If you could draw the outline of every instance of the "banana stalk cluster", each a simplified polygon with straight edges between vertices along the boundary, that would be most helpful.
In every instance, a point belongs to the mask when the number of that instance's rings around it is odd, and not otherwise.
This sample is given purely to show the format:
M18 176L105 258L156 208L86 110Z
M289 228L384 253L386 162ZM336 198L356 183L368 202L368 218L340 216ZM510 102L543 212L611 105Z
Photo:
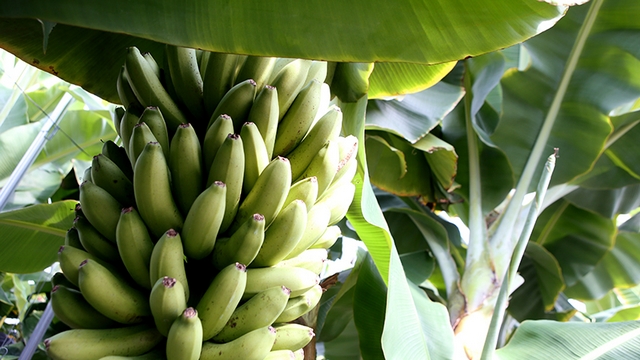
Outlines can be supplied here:
M122 145L107 141L84 176L74 223L57 255L64 275L54 277L51 301L57 318L72 328L44 341L49 355L53 360L130 359L230 359L247 360L278 359L303 359L303 347L313 339L313 329L293 322L316 306L323 292L318 280L329 248L342 235L337 224L345 215L354 196L357 142L354 136L341 137L342 112L328 101L326 62L212 53L167 45L162 67L149 55L130 47L116 86L125 109L119 108L115 123Z

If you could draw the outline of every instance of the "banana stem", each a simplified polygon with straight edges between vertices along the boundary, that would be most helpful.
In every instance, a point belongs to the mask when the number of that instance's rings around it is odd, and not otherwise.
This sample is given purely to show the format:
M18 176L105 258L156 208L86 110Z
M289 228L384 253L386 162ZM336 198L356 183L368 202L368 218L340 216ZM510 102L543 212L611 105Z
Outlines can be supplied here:
M531 206L522 232L510 260L510 265L503 277L502 283L491 320L488 334L485 341L481 357L481 360L491 360L495 351L500 330L500 325L503 321L507 305L508 292L515 280L517 273L519 267L537 218L542 203L549 185L552 174L555 167L557 152L556 148L554 153L548 157L545 167L538 185L534 202Z

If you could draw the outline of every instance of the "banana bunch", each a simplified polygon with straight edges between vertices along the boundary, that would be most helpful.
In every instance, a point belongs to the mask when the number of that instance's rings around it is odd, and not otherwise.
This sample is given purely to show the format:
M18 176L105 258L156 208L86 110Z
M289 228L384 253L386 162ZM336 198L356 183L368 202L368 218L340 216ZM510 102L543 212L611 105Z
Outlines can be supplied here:
M323 291L318 281L329 249L341 235L337 223L344 217L355 195L357 138L341 136L342 112L328 101L327 68L326 62L221 54L167 45L162 62L134 47L128 49L126 60L116 84L123 108L114 122L121 144L107 141L84 175L74 223L57 255L64 275L56 277L51 300L57 318L71 328L44 341L49 355L53 360L96 359L256 359L303 358L303 348L314 338L313 329L293 322L317 306Z

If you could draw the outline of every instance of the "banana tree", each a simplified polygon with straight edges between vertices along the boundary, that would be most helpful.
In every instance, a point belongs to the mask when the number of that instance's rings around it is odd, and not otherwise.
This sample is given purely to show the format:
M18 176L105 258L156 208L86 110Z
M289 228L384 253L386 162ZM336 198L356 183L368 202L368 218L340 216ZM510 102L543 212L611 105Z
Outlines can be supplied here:
M611 246L614 232L611 216L587 236L600 231L610 244L597 247L600 255L577 259L567 256L565 268L560 261L568 242L565 230L577 217L591 214L590 206L603 199L616 200L619 187L590 194L610 176L609 170L624 174L632 187L635 172L615 148L638 121L628 114L639 95L632 74L636 40L638 6L629 1L598 1L571 11L557 26L522 45L455 64L457 60L511 46L552 27L568 8L539 2L480 1L461 3L434 0L411 4L356 2L341 4L282 2L265 7L237 2L230 6L195 0L186 4L138 2L127 13L118 12L119 2L83 4L72 1L57 2L55 8L45 1L30 1L15 5L0 5L0 26L6 29L0 45L38 67L76 83L106 99L117 102L114 84L128 46L135 45L160 57L163 43L244 54L287 56L353 62L337 64L335 81L346 121L345 129L361 138L356 197L348 219L371 253L370 264L361 268L355 287L353 311L362 355L368 358L445 358L478 356L489 328L489 320L519 232L518 214L532 181L542 171L541 158L557 146L561 155L550 196L565 201L549 206L539 229L532 229L535 243L522 264L525 283L538 285L542 310L513 316L519 319L540 318L555 306L563 285L573 285L591 272ZM518 356L517 343L527 346L528 329L553 335L560 326L538 322L523 325L501 357ZM469 245L464 245L452 224L433 217L432 210L448 209L468 221L471 231ZM370 184L403 197L401 204L381 213ZM575 329L594 337L606 332L633 337L637 324L627 327ZM422 247L407 246L405 232L396 232L393 220L407 232L407 224L415 224L414 238L422 238ZM368 100L418 91L438 83L424 93L409 95L399 104ZM611 99L600 94L606 74L616 80ZM363 303L371 293L374 300L378 312L364 311ZM573 75L590 74L605 63L611 71L592 77ZM520 179L514 195L500 208L516 177ZM566 138L576 118L582 121L578 133ZM615 206L611 214L624 212L637 203L629 201L625 207ZM433 264L433 274L409 271ZM613 50L603 52L599 44L602 37ZM555 274L554 281L538 281L547 273ZM621 50L622 64L612 62ZM568 165L561 164L563 158L573 159ZM614 110L621 118L610 118ZM616 10L625 9L623 17Z

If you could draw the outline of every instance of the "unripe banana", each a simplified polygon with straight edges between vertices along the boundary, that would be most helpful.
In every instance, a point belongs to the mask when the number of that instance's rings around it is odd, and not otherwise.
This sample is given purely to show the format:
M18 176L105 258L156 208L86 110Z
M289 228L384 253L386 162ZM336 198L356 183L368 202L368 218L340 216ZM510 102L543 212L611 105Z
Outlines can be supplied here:
M256 268L247 270L247 277L246 288L242 299L247 299L262 291L275 286L285 286L291 290L291 297L295 297L300 295L319 283L319 278L317 274L305 269L294 267L271 267L269 268Z
M165 120L159 108L155 106L150 106L145 109L141 115L138 123L145 123L156 140L162 147L163 153L167 159L169 156L169 135ZM145 142L155 141L150 139Z
M303 234L297 244L289 253L286 257L287 259L292 258L297 256L314 244L323 234L330 222L332 214L331 209L325 204L320 203L313 206L311 210L309 211L305 229Z
M147 296L135 288L126 283L121 277L95 261L88 259L80 263L78 280L80 290L89 304L98 311L109 318L123 324L134 324L143 322L147 317L151 315Z
M107 262L83 250L70 246L61 246L57 254L61 269L67 280L77 287L78 285L78 270L80 263L86 259L90 259L100 263L106 267L110 267Z
M122 209L119 221L116 230L116 237L118 250L123 263L128 272L131 277L137 284L146 289L151 289L150 277L149 272L150 260L154 245L147 228L137 211L132 207Z
M110 355L127 356L137 356L148 352L161 342L163 338L152 325L144 324L112 329L72 329L57 334L45 340L44 344L49 357L54 360L96 360Z
M216 118L212 124L207 130L204 138L202 152L203 150L203 169L208 174L214 159L220 147L229 134L235 134L232 118L224 113Z
M303 348L312 340L315 335L312 328L298 324L285 324L273 327L276 329L276 339L272 348L272 350L287 350L296 351L299 349Z
M324 249L307 249L298 255L294 257L290 257L275 266L298 267L306 269L311 271L316 274L320 274L324 268L325 262L327 259L327 251Z
M161 80L161 69L159 65L153 56L150 52L146 52L142 53L142 55L147 62L148 64L151 68L156 77Z
M282 69L287 65L297 59L293 58L278 58L275 64L270 77L268 81L268 83L273 83L275 79L279 74Z
M157 347L150 351L142 355L134 356L127 356L111 355L100 358L99 360L166 360L165 351L164 347Z
M256 93L256 83L251 78L233 86L223 97L214 111L210 119L209 125L210 127L215 119L222 114L227 114L232 118L234 125L235 132L239 132L241 125L246 121L254 100Z
M159 237L168 229L181 229L183 224L183 218L173 198L170 181L170 174L168 166L161 149L160 144L151 142L147 144L137 160L134 173L134 193L137 206L141 216L154 236Z
M208 340L220 332L227 322L240 301L246 285L247 277L247 271L245 266L239 263L235 263L228 266L221 270L210 285L198 303L196 308L202 321L203 333L203 339Z
M330 187L317 202L315 206L323 204L331 210L331 217L329 222L329 226L337 224L346 214L354 197L356 189L354 183L348 182L336 187Z
M273 157L273 149L275 144L279 119L278 97L276 88L266 84L260 91L256 97L247 119L247 121L255 123L259 130L263 139L270 159Z
M64 244L66 246L70 246L84 251L78 232L76 228L73 227L69 229L65 235L65 239Z
M208 176L207 187L217 181L223 182L226 186L226 198L224 210L224 218L220 226L220 232L224 232L231 224L237 212L242 192L245 164L245 158L242 138L237 134L229 134L220 147L212 164Z
M305 84L303 81L306 79L311 62L310 60L296 59L284 66L270 83L278 89L279 119L282 119L298 94Z
M339 186L347 182L352 182L353 179L357 170L357 161L356 157L358 149L358 139L354 136L350 135L346 137L339 137L337 140L340 152L340 161L338 165L337 171L331 184L330 187Z
M306 206L302 200L294 200L280 212L265 233L265 238L262 246L258 254L250 266L255 267L263 267L272 266L283 260L297 245L305 231L307 223L307 215Z
M233 232L250 217L257 213L262 214L265 218L265 224L267 228L282 208L287 196L291 182L291 174L289 161L285 158L277 157L270 162L260 175L255 185L243 201L229 230Z
M254 186L260 174L269 163L270 161L270 156L267 150L263 139L258 128L254 123L246 122L242 127L240 133L244 151L244 157L245 163L244 176L242 184L242 193L245 197Z
M255 214L236 230L230 237L218 239L215 244L212 255L212 264L218 269L222 269L229 265L237 262L243 264L251 264L257 255L263 243L265 234L265 223L264 216L259 214Z
M83 183L85 181L92 182L91 172L91 168L89 165L88 169L87 167L83 173L82 180Z
M131 181L121 169L111 160L107 157L101 154L99 154L93 157L91 168L91 176L93 184L94 184L106 191L120 204L128 206L133 205L134 200L133 195L133 185Z
M186 215L197 197L203 191L202 159L200 142L194 128L189 124L182 124L178 128L171 141L169 160L169 168L172 175L172 186L174 197L182 214Z
M133 170L125 148L117 145L112 140L108 140L104 142L101 153L112 161L125 175L129 180L133 180Z
M119 217L120 210L122 206L118 201L105 190L92 182L83 182L79 188L79 198L82 205L84 215L97 231L109 240L115 243L115 230Z
M273 153L277 155L285 156L301 142L311 127L318 111L321 100L321 94L322 84L314 80L309 83L301 90L280 122L278 128L276 140Z
M187 302L185 296L184 288L181 283L174 278L164 276L156 281L151 291L149 298L149 303L152 315L157 329L163 336L167 336L174 320L180 316L182 312L187 306Z
M289 299L285 308L275 321L275 323L284 323L291 322L315 308L320 301L323 291L322 287L318 284L303 294L297 297Z
M209 60L209 58L212 53L208 51L200 50L196 50L196 54L198 62L198 66L200 71L201 77L204 78L206 73L206 67Z
M134 127L138 124L139 120L139 116L142 110L137 109L136 108L128 107L121 121L120 126L120 136L122 140L122 145L129 157L129 163L130 161L130 157L129 152L131 136L132 136ZM139 110L140 113L136 112Z
M324 83L327 77L327 61L312 61L308 72L307 77L304 82L306 84L313 80L319 81L320 83Z
M114 109L112 117L112 121L114 126L114 130L116 131L119 136L119 132L120 124L121 120L124 115L125 111L125 108L121 106L116 106Z
M248 56L240 68L236 77L235 82L237 84L248 79L252 79L257 83L256 88L261 89L266 83L270 76L276 62L277 58L272 57Z
M172 82L179 98L184 103L191 114L195 119L200 120L205 118L205 111L203 97L203 82L198 65L196 49L175 46L166 44L165 54L170 70Z
M73 284L72 282L68 280L62 272L57 272L52 276L51 281L51 286L53 287L57 285L60 285L69 289L72 289L78 291L77 285Z
M129 147L129 156L132 167L135 169L135 163L147 144L150 142L157 142L157 140L151 131L151 130L147 124L143 122L140 122L134 126L130 140ZM158 143L159 144L164 156L164 149L162 149L162 144Z
M223 182L216 181L198 196L191 207L184 223L184 227L181 235L184 247L184 252L189 258L202 259L211 253L214 247L219 230L225 214L225 202L227 192L227 188Z
M292 176L295 179L299 178L317 153L322 149L326 142L337 138L341 130L342 118L342 113L337 106L332 106L327 113L322 116L311 129L307 135L300 144L287 155L291 162Z
M305 356L304 349L304 347L293 352L295 360L304 360Z
M340 227L336 225L332 225L327 228L322 235L309 249L328 249L336 243L336 242L342 235Z
M262 360L268 355L275 340L276 332L273 327L270 326L252 331L230 342L222 344L217 344L210 342L205 342L203 345L200 360Z
M219 53L211 52L208 59L205 73L203 76L203 91L204 103L206 111L209 116L213 113L219 102L232 87L234 83L236 71L236 67L238 60L238 55L232 54Z
M167 122L167 128L171 131L175 131L178 125L187 122L185 117L165 89L154 71L147 61L143 57L138 49L134 47L129 47L127 53L125 64L125 70L133 91L140 102L144 107L151 106L158 106L161 110Z
M121 103L125 108L136 107L142 108L142 106L133 91L131 87L128 79L125 72L125 67L123 65L118 76L116 85L118 95Z
M81 292L63 286L57 285L51 289L51 305L56 316L60 320L65 324L72 328L89 329L102 329L120 326L116 321L110 319L103 315L91 306L85 299Z
M321 197L325 190L329 187L337 172L340 160L338 144L334 141L328 141L312 160L308 167L304 171L300 178L303 179L312 176L316 176L318 183L318 197Z
M189 287L185 268L183 247L180 235L175 230L171 229L164 233L155 245L151 255L150 266L150 283L155 284L160 279L166 276L171 278L175 278L183 287L185 300L189 300Z
M167 339L166 350L167 360L199 360L203 341L203 331L201 322L198 317L198 313L194 308L190 307L185 309L182 313L173 323L168 334Z
M234 340L254 330L268 326L273 324L285 307L289 298L290 290L283 286L277 286L259 293L240 306L235 310L226 324L218 334L212 338L213 341L223 343Z
M272 351L262 360L295 360L295 355L293 351L287 350L275 350L277 351Z
M297 199L303 200L309 212L317 200L318 190L318 185L316 177L313 176L299 180L292 185L285 201L285 206Z
M87 252L107 262L120 263L120 257L115 243L113 243L97 231L85 217L76 217L74 220L74 227L77 229L82 246Z

